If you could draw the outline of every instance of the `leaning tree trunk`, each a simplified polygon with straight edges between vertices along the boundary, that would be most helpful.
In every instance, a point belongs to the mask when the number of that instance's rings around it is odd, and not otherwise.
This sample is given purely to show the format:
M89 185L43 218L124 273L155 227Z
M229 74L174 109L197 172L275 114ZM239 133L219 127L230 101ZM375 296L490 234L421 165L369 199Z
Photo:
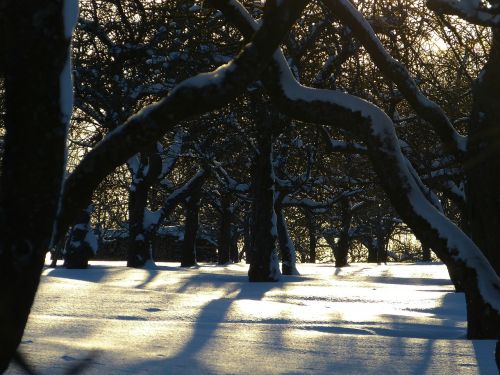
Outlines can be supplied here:
M473 106L470 121L470 131L468 139L467 157L465 165L468 228L470 229L470 236L482 251L499 276L500 274L500 253L499 249L500 239L500 104L500 29L493 29L493 41L488 61L473 88Z
M282 263L282 275L300 275L296 267L296 250L293 242L290 237L287 224L283 212L280 202L278 201L275 208L276 209L277 223L278 242L281 255Z
M181 248L181 267L187 267L196 266L196 242L199 225L199 214L201 195L201 186L200 188L193 190L190 196L186 200L186 218L184 232L184 239Z
M64 1L48 0L41 4L37 1L14 1L2 2L1 20L3 49L6 57L3 63L5 82L5 125L6 129L5 146L2 163L0 229L0 374L6 370L21 340L39 282L41 272L49 245L60 202L61 187L65 168L65 153L67 129L72 106L71 67L68 48L77 10L65 5L74 17L63 19Z
M251 235L250 264L248 275L251 282L276 281L280 279L280 273L276 248L276 216L274 208L274 200L275 196L274 183L274 175L272 163L272 137L269 129L272 124L266 121L261 128L261 133L258 139L259 152L254 167L252 179L253 201L253 215Z
M363 139L368 149L368 155L383 187L399 215L412 230L420 241L431 247L439 258L446 264L460 270L460 277L464 287L468 309L468 338L498 338L500 334L500 310L497 297L500 283L498 277L475 244L448 219L439 213L422 191L421 181L409 167L401 152L400 145L391 120L381 109L359 98L338 91L324 90L316 90L299 84L290 70L283 55L279 52L274 55L274 60L262 76L262 80L274 103L284 113L298 120L312 123L327 124L345 129ZM379 51L382 44L374 42L373 34L356 14L352 15L347 14L349 21L362 23L356 31L362 32L365 43L372 42L369 50L375 50L382 66L392 73L398 86L411 100L413 105L426 116L441 119L439 107L424 99L414 81L407 77L405 69ZM232 18L247 38L257 26L245 16L233 11ZM450 128L442 120L441 134L450 135ZM351 7L349 2L335 2L338 6ZM451 137L455 140L455 134L451 131Z

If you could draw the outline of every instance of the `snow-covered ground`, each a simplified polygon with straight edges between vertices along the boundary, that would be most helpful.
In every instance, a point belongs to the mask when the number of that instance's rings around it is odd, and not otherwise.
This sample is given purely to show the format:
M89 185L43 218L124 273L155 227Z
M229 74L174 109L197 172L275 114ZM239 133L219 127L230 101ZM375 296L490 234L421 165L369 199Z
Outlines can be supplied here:
M331 265L297 265L302 276L283 277L282 283L247 283L245 264L225 266L204 265L194 269L181 269L172 263L159 263L156 270L128 269L123 262L92 262L92 267L87 270L45 269L37 299L33 309L21 349L43 374L58 374L81 359L93 354L87 374L416 374L479 374L484 375L497 374L494 358L494 341L465 341L465 304L463 295L454 293L444 265L426 265L393 264L387 265L356 264L344 269L337 269ZM13 367L7 374L21 373Z

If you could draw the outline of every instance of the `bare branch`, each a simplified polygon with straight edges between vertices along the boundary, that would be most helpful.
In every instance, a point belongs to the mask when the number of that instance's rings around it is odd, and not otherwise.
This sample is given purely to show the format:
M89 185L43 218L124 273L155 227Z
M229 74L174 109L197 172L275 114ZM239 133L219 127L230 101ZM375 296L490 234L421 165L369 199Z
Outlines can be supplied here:
M417 113L421 117L432 125L438 134L446 149L450 151L456 156L461 158L466 149L466 138L462 136L456 131L451 122L439 105L429 99L422 93L406 68L403 64L396 60L387 52L370 25L364 18L362 14L347 0L324 0L324 3L344 22L351 28L354 35L364 46L381 72L390 80L396 84L399 90Z
M496 10L481 7L481 1L465 0L427 0L426 4L428 8L440 14L455 15L473 24L484 26L495 27L500 26L500 13Z
M75 213L81 209L89 199L93 191L106 176L136 153L147 148L178 122L223 106L240 93L252 82L256 80L269 61L285 35L299 16L309 0L282 0L266 2L262 25L250 43L246 45L235 59L212 72L197 75L180 83L169 95L158 102L148 106L128 119L125 123L110 133L90 152L85 157L65 182L63 202L64 209L58 221L57 237L61 236L74 219Z

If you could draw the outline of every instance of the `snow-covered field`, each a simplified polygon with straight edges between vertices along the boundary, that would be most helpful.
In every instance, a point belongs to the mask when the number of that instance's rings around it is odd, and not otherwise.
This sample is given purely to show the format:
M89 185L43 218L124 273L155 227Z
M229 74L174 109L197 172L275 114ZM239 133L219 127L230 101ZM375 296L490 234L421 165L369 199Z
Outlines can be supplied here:
M454 293L444 265L382 265L356 264L344 269L337 269L331 265L297 265L302 276L284 277L280 283L248 283L246 276L247 266L242 264L223 267L207 265L194 269L181 269L172 263L159 263L156 270L127 269L123 262L93 262L89 270L44 269L41 286L28 326L21 349L43 374L58 374L87 356L93 354L87 374L416 374L479 374L484 375L497 374L494 358L494 341L465 341L465 304L463 295ZM20 374L15 367L6 374Z

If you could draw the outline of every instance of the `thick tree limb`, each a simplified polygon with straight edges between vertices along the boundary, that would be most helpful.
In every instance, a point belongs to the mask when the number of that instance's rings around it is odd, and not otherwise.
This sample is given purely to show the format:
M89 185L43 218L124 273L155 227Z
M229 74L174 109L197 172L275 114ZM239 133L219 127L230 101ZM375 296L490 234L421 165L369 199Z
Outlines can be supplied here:
M465 287L469 321L469 330L468 334L470 338L496 338L500 333L500 280L478 247L453 223L439 212L429 201L422 191L422 183L416 175L409 170L406 158L402 154L392 121L380 108L359 98L339 91L314 89L300 85L291 72L281 51L277 51L272 62L262 78L263 83L269 91L274 104L283 112L296 119L312 123L327 124L345 129L363 139L368 149L368 155L380 179L381 183L399 214L421 241L430 246L445 263L458 271L457 276ZM239 28L246 38L250 29L259 27L236 0L228 2L217 1L228 19Z
M322 0L334 13L340 20L350 27L354 35L364 46L376 65L384 75L388 79L395 83L399 90L417 113L421 117L432 125L443 143L445 148L459 158L461 158L466 149L466 138L457 133L451 122L440 106L426 97L420 90L408 71L405 66L391 56L385 49L373 30L369 23L350 1L346 0Z
M492 27L500 27L500 14L497 9L496 12L490 9L484 8L480 6L480 1L464 0L427 0L426 4L428 8L440 14L455 15L473 24Z
M64 210L58 221L57 237L61 236L74 219L74 213L78 211L102 180L117 167L122 164L134 154L144 149L158 139L178 122L223 106L246 88L246 86L257 79L261 72L267 65L272 55L291 26L300 15L308 0L284 0L266 2L262 25L249 44L244 47L239 55L228 64L222 66L212 72L197 75L180 83L169 95L158 102L148 106L128 119L125 123L112 132L91 151L83 159L66 181L64 191Z

